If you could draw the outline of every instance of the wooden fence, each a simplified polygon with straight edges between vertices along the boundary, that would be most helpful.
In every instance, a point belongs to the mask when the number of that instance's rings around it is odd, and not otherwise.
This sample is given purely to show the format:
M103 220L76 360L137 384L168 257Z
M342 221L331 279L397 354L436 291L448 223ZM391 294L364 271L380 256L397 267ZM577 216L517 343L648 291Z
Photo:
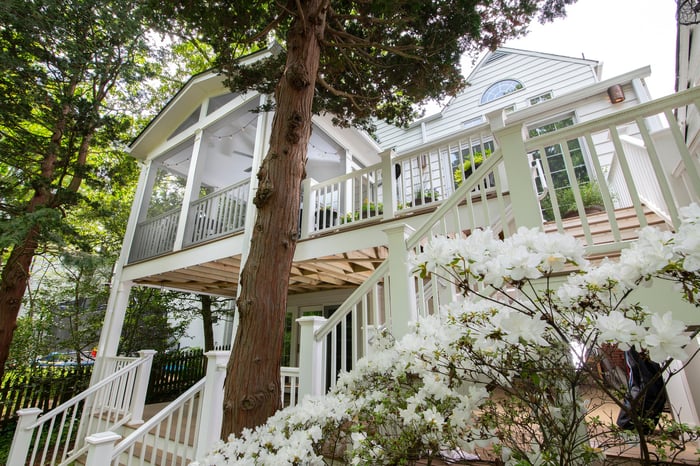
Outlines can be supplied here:
M15 424L17 418L16 411L22 408L31 407L36 407L46 412L73 397L88 387L92 371L92 366L69 366L65 367L36 368L23 370L7 371L0 386L0 428Z

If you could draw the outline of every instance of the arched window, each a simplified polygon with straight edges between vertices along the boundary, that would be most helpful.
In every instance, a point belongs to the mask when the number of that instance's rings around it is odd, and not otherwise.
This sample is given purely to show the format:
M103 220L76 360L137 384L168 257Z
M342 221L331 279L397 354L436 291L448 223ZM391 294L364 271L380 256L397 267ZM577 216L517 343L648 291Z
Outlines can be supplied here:
M497 82L490 86L483 94L481 98L481 104L485 104L494 100L523 88L523 84L518 81L513 79L505 79Z

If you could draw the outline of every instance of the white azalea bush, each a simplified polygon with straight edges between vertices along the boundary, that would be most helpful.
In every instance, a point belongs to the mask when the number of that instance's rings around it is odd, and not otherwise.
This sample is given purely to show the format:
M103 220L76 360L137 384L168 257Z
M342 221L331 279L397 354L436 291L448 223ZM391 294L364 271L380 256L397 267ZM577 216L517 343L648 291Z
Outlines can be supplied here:
M687 301L697 305L700 294L700 207L693 205L682 210L683 223L676 234L646 228L632 247L624 250L618 260L591 265L584 259L582 246L571 237L524 229L502 241L487 230L476 230L467 238L434 238L413 258L418 274L425 279L439 277L456 285L458 298L440 311L415 323L414 331L396 343L384 338L372 355L358 362L352 372L342 374L328 396L304 399L298 406L280 411L264 425L220 445L204 462L209 465L248 464L252 465L331 464L337 459L351 465L411 464L418 458L435 458L449 452L484 454L485 448L509 465L584 465L601 458L601 449L592 447L591 437L615 431L615 427L589 416L593 406L585 391L592 385L622 407L625 401L625 387L611 387L597 370L605 345L615 344L622 349L633 347L668 369L670 358L687 359L684 347L691 339L683 323L675 320L670 313L660 314L626 301L631 291L653 279L673 280ZM630 415L642 445L642 463L652 464L645 440L649 419L637 400L631 400Z

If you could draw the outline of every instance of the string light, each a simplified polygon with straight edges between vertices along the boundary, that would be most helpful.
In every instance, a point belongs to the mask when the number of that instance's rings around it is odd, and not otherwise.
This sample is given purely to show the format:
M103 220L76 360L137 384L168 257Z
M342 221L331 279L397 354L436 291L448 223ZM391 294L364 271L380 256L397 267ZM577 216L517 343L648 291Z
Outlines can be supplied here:
M251 125L257 120L257 116L255 116L248 122L236 131L230 134L221 136L212 135L211 134L210 139L216 139L220 141L227 138L231 140L232 140L234 136L241 133L245 133L247 128Z

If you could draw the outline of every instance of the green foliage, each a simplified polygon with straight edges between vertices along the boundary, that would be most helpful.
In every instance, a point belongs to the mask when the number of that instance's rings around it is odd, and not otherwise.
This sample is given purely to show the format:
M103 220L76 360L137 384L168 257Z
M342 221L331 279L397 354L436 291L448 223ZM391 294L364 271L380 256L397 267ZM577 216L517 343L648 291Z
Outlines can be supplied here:
M455 185L460 186L464 179L468 178L474 170L476 170L483 161L485 157L488 158L491 154L492 150L488 149L485 151L485 155L481 152L474 152L473 157L474 167L472 167L472 157L468 154L464 156L464 160L463 164L462 169L456 168L453 173Z
M345 223L349 223L363 219L369 218L383 214L383 203L376 203L365 200L362 205L360 209L346 214L340 220L341 224Z
M140 287L134 287L131 291L129 302L124 321L119 348L119 354L132 354L144 349L152 349L162 352L172 347L184 334L194 314L194 309L188 295L176 292L164 291L159 289ZM175 314L179 315L177 319L168 319Z
M589 181L579 184L579 190L584 208L602 207L604 203L599 185L594 181ZM561 218L578 215L577 207L573 191L571 187L566 187L554 190L557 196L558 208ZM554 220L554 215L551 197L553 192L551 191L540 203L544 219L548 221Z
M87 354L98 342L109 292L108 286L111 277L113 256L106 254L92 254L75 251L35 260L34 278L25 303L26 314L20 318L20 326L11 346L10 363L19 367L29 364L38 357L52 351L72 350L79 354Z
M371 127L373 117L402 125L408 124L417 114L415 105L427 99L440 100L459 91L465 84L459 61L466 52L475 58L483 48L494 48L507 38L523 35L531 18L540 13L540 19L547 20L563 14L563 6L573 0L551 0L522 2L517 5L500 0L491 1L476 7L474 3L461 0L424 1L408 0L370 1L332 1L325 14L314 103L314 113L327 112L334 115L338 124ZM164 28L191 30L211 44L218 54L218 65L225 71L233 90L255 90L272 96L285 70L286 52L284 48L264 60L245 66L236 61L241 55L266 48L269 36L284 44L297 25L309 23L309 18L302 18L302 9L273 2L231 2L199 3L186 0L163 2L151 1L154 13Z
M415 206L420 205L424 203L430 203L436 201L440 199L440 195L439 191L432 189L423 189L418 191L414 195L414 200L413 202Z

